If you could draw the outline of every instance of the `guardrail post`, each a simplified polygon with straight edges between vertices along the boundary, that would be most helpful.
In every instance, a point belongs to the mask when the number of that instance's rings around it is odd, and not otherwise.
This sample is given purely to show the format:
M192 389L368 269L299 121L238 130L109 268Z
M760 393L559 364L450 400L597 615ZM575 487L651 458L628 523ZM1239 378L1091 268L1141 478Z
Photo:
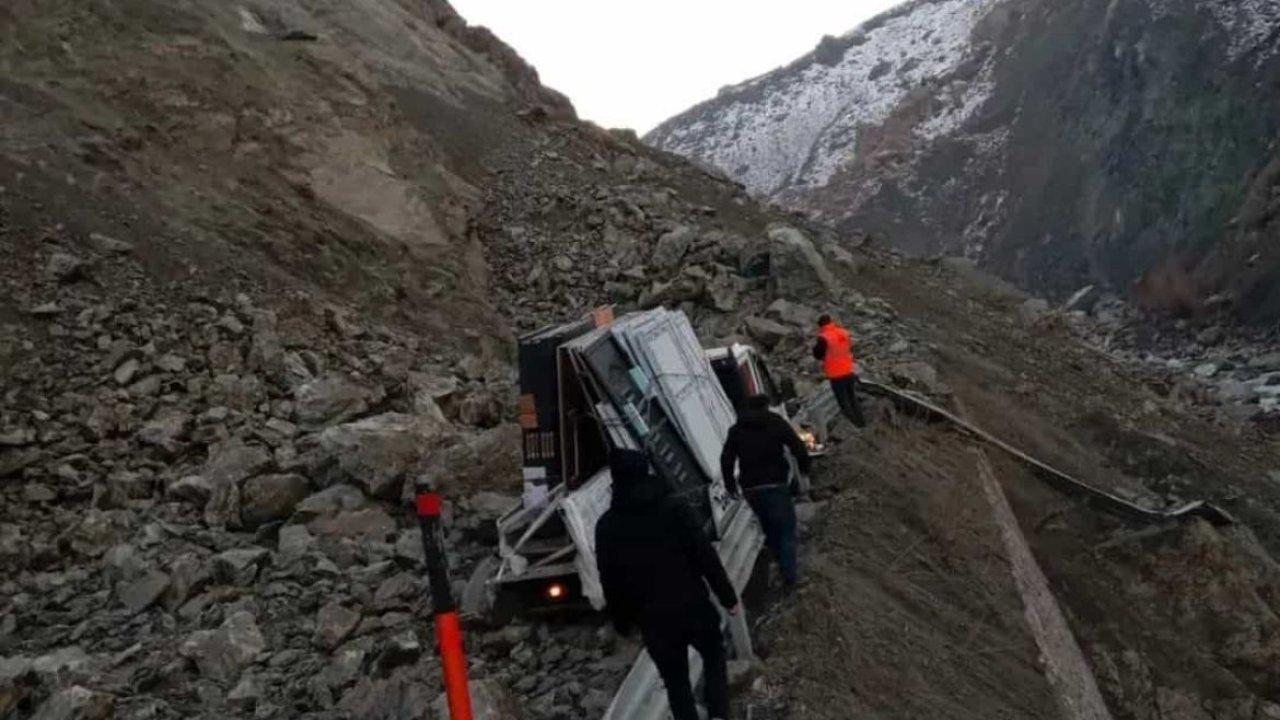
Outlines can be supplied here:
M441 500L439 495L428 488L419 488L416 497L416 509L421 531L429 583L438 653L441 659L446 698L452 720L473 720L467 676L467 665L460 623L448 573L440 520Z

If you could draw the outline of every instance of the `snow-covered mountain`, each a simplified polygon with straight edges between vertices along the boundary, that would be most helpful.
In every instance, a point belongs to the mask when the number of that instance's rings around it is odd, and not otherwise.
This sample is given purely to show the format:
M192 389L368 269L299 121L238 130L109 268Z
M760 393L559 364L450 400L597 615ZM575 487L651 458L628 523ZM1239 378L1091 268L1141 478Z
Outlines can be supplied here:
M825 37L811 53L778 70L734 86L658 127L645 138L651 143L724 171L752 191L850 230L861 230L916 252L945 252L969 256L1040 292L1063 294L1090 282L1137 292L1152 305L1182 310L1217 292L1232 292L1242 315L1252 320L1280 317L1280 149L1280 0L912 0L839 37Z

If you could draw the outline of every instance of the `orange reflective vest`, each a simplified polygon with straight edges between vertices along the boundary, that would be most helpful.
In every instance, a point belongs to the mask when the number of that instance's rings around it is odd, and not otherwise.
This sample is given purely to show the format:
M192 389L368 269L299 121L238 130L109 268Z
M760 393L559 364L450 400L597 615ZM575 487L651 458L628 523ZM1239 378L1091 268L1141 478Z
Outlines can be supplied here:
M854 374L856 367L849 332L833 322L819 328L818 335L825 341L826 347L823 362L824 375L829 379L838 379Z

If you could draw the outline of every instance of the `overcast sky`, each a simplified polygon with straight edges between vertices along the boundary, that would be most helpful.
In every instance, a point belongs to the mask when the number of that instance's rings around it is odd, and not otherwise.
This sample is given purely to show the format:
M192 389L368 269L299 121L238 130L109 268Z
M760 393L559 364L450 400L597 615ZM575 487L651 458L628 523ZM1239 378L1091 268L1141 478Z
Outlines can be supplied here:
M722 87L767 72L811 50L824 34L840 35L900 0L450 0L469 23L487 26L537 68L544 83L567 94L582 117L607 127L629 127L643 133L665 119L713 95Z

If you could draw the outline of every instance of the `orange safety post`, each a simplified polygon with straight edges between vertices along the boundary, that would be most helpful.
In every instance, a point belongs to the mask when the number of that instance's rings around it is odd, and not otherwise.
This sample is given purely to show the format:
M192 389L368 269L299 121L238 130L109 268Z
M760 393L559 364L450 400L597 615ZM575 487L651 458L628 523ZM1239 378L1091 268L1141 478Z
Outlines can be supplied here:
M441 500L439 494L420 488L416 497L416 508L421 530L433 608L435 632L438 652L441 658L446 696L452 720L473 720L467 676L467 665L461 627L448 573L440 520Z

